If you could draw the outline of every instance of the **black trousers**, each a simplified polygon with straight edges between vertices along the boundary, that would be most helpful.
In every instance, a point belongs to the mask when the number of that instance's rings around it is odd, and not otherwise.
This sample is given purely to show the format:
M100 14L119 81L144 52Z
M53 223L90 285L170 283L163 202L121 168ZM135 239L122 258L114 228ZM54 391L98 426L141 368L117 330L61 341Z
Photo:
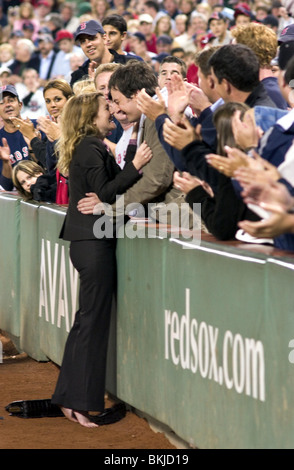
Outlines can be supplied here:
M80 284L79 299L79 309L76 313L75 320L67 339L59 376L54 394L51 402L61 406L82 411L102 411L104 407L106 365L112 300L116 287L116 257L115 253L116 239L95 239L95 240L77 241L71 242L70 249L70 258L79 275Z

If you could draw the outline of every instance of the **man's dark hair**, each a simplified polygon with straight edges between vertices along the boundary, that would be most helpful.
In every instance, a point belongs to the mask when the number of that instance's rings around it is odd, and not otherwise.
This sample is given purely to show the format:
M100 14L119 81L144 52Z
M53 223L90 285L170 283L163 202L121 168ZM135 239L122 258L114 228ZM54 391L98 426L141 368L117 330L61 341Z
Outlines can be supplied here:
M146 93L151 96L155 95L155 90L158 85L158 82L154 72L147 64L141 61L131 60L127 64L120 67L112 74L109 81L109 86L110 94L111 96L111 89L115 89L119 91L128 98L130 98L141 89L145 88Z
M171 54L173 55L174 53L181 52L185 53L185 50L181 47L176 47L171 49Z
M160 69L164 63L175 63L181 66L181 74L183 78L186 78L187 72L187 65L183 59L171 55L166 57L161 61L160 65Z
M111 14L103 19L102 22L102 26L106 25L110 25L117 29L121 34L122 34L127 31L127 24L125 18L120 15L115 14Z
M203 49L203 50L197 52L195 56L195 62L196 66L200 69L204 76L206 77L211 74L211 67L209 61L210 57L222 46L212 46L207 49Z
M231 44L223 46L214 53L209 60L209 64L213 69L213 71L217 78L219 83L224 79L225 79L238 90L245 92L251 92L259 83L259 62L254 52L247 46L240 44Z
M148 0L143 4L150 8L152 8L158 12L160 8L158 3L152 0Z

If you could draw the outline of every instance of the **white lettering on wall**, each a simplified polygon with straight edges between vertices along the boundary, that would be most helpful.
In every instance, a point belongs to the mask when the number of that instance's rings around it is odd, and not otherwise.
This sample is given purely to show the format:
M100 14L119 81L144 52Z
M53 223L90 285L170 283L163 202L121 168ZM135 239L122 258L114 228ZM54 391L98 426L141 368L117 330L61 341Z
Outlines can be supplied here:
M63 245L56 243L51 247L51 241L42 239L41 244L40 271L40 287L39 310L39 317L44 316L45 320L60 328L64 326L68 333L72 325L77 305L78 279L78 273L74 268L67 253Z
M202 378L212 380L229 389L233 389L240 394L245 394L261 401L265 401L265 371L264 350L262 342L251 338L244 338L240 333L234 334L228 330L224 333L223 341L219 336L219 329L203 321L199 323L195 318L191 319L190 308L190 289L186 289L185 298L185 314L180 317L177 312L172 312L166 309L164 313L165 321L165 360L171 360L174 365L180 365L182 369L187 369L194 373L199 373Z

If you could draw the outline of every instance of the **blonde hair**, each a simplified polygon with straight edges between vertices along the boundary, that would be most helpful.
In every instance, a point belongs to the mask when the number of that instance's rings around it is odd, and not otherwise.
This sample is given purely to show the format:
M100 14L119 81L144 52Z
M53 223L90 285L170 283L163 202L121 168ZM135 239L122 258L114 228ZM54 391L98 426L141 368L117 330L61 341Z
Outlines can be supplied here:
M19 13L20 19L23 19L23 10L28 9L30 13L29 15L29 19L31 19L35 18L34 8L30 2L23 2L19 7ZM26 17L25 19L27 19Z
M115 63L111 62L113 63L110 63L100 64L97 68L95 72L94 79L94 83L95 83L97 76L102 73L107 72L113 72L118 68L122 65L121 64Z
M171 37L174 37L174 33L173 33L171 17L168 15L162 15L164 16L160 16L157 21L154 28L154 34L157 36L163 35L164 34ZM163 19L167 19L169 23L169 26L168 31L164 32L161 32L159 31L160 27L160 23L161 23Z
M73 89L73 93L76 95L88 93L92 93L96 91L95 85L93 80L90 78L88 79L81 79L74 83L72 89Z
M97 128L94 124L94 120L98 113L100 102L100 98L104 96L100 93L94 92L96 93L91 93L75 95L68 100L63 110L61 125L61 136L56 145L56 149L59 155L57 167L62 174L68 175L70 165L75 148L81 141L85 137L91 135L95 135L102 138Z
M14 55L14 50L13 46L9 43L4 43L0 45L0 52L4 50L5 50L9 51L12 56Z
M94 19L92 15L88 13L85 14L80 16L79 18L79 22L80 24Z
M241 25L236 27L231 30L232 37L235 38L237 43L245 45L252 49L256 55L258 59L260 67L270 67L270 63L272 59L276 57L278 46L278 42L276 33L270 28L265 25L257 23L251 23L247 25Z
M139 25L140 24L138 19L130 19L127 23L127 32L129 33L133 33L138 31Z

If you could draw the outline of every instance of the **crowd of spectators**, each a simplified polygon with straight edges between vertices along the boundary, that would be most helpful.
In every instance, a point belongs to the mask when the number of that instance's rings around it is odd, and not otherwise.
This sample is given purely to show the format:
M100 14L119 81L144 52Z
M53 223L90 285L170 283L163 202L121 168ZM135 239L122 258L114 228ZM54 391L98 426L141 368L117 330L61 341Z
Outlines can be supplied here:
M136 142L139 146L143 119L152 139L147 144L152 148L153 158L143 170L144 183L136 183L136 200L131 198L128 202L146 204L160 195L165 197L173 189L172 200L189 202L191 214L195 203L201 202L203 228L221 240L237 239L257 243L269 243L286 250L294 250L294 183L292 164L294 129L293 99L294 61L294 12L288 0L261 0L238 2L234 0L208 0L204 1L182 0L98 0L72 2L57 0L0 0L0 72L1 88L0 117L1 121L0 182L2 189L21 188L15 168L19 162L35 160L39 167L33 181L40 199L50 194L49 200L58 201L59 184L67 185L66 176L55 170L58 156L55 146L60 136L59 125L63 108L73 94L101 91L109 102L117 128L104 141L122 169L127 145ZM85 195L80 211L95 212L97 197ZM155 76L157 88L146 92L139 73ZM160 165L163 160L168 170L168 179L163 182ZM146 199L140 191L148 182L150 193ZM44 187L50 179L55 177L53 192ZM34 197L26 184L26 190L22 195ZM22 175L27 170L23 164Z

